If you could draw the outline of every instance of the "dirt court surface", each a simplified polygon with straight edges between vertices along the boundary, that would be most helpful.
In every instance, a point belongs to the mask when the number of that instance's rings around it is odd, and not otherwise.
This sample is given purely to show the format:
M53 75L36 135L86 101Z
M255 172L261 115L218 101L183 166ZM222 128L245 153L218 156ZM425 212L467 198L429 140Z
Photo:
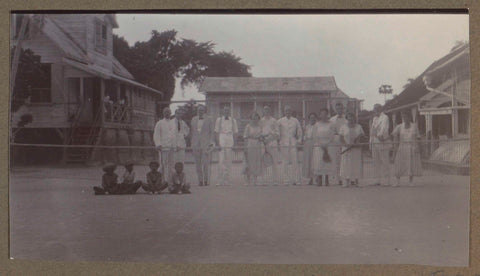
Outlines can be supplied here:
M10 180L11 257L19 259L47 259L77 261L125 261L183 263L356 264L417 264L459 266L468 265L469 219L469 177L439 175L421 177L416 182L417 186L388 187L368 186L357 188L303 186L245 186L241 180L235 179L232 186L192 187L191 195L148 195L141 190L135 195L107 196L93 196L92 185L98 185L102 174L101 169L88 167L19 167L11 169ZM140 179L144 178L147 166L137 166L135 170ZM195 176L192 166L187 165L187 175ZM117 175L123 173L123 168L118 168Z

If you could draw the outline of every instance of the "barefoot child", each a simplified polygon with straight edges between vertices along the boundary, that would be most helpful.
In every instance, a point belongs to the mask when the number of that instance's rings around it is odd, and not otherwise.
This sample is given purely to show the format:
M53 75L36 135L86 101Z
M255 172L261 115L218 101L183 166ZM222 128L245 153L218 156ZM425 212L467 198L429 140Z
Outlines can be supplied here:
M142 184L140 180L135 182L135 171L134 173L133 168L134 166L133 161L127 161L125 164L125 171L123 175L123 180L121 185L123 194L134 194L139 189Z
M159 171L158 173L159 164L157 161L153 161L148 164L151 170L151 171L147 173L147 183L142 185L142 188L148 193L152 193L153 195L156 191L159 195L167 186L167 184L163 182L163 178L161 173Z
M189 184L186 183L185 175L183 171L183 163L179 162L178 161L175 165L175 172L172 174L170 183L169 184L169 189L170 193L175 194L185 193L186 194L190 194L189 188L190 188Z
M95 195L103 195L107 193L110 194L119 194L120 190L120 186L117 182L118 175L114 173L115 169L116 169L116 165L112 163L107 163L103 168L104 174L102 177L102 187L95 186L93 188L95 192Z

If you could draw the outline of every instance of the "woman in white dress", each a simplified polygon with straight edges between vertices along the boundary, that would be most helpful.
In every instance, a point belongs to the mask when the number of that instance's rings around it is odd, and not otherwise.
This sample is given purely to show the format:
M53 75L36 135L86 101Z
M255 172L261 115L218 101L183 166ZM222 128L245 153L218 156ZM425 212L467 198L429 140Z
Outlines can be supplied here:
M257 177L261 175L262 171L262 148L263 144L260 139L262 132L261 126L259 125L260 117L258 113L254 113L251 117L251 123L247 124L243 135L247 145L246 154L246 174L248 179L248 183L255 185L257 184Z
M332 141L334 137L335 132L332 123L329 122L328 109L324 108L320 110L319 116L319 120L314 126L312 132L312 137L314 145L312 163L313 171L314 177L315 175L317 185L321 186L323 185L328 186L328 181L329 175L335 175L335 168L331 159L332 149L329 149L329 145Z
M348 122L346 125L342 125L339 130L340 140L343 145L341 153L340 172L340 176L343 181L342 187L347 187L350 185L358 185L358 180L363 177L363 170L362 149L360 146L356 145L364 135L364 131L360 125L356 123L356 118L353 113L349 113L345 116Z
M309 179L308 185L313 185L313 169L312 165L313 147L313 132L314 126L317 121L317 115L313 112L308 115L308 123L306 124L303 132L304 136L303 141L304 141L303 146L303 155L302 172L304 177Z
M420 176L422 172L419 146L416 139L420 136L419 134L417 125L413 123L410 112L402 112L402 124L397 125L391 134L395 140L396 152L394 166L395 175L397 179L396 185L399 185L401 176L409 175L409 184L413 186L413 180L414 176Z

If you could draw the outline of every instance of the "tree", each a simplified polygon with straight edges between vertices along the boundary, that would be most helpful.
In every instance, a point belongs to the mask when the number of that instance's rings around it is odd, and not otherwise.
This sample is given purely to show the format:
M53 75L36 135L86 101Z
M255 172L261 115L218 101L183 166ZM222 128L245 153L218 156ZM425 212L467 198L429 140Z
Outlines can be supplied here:
M45 73L44 68L40 61L40 56L34 54L31 50L27 49L21 49L16 76L15 77L15 83L13 92L11 96L11 113L16 112L24 104L26 100L30 95L30 88L35 86L39 79L45 78ZM13 54L16 50L12 48L11 55L11 59L13 59Z
M381 85L379 88L379 93L384 95L385 99L385 103L387 102L386 100L386 96L387 94L391 94L393 93L393 89L392 89L391 85Z
M199 86L205 77L224 76L251 76L250 71L250 66L242 63L240 58L231 53L222 52L216 53L213 49L215 44L211 42L200 42L190 39L176 39L176 30L171 30L160 32L153 30L149 40L135 43L131 48L124 38L114 35L113 41L114 55L126 68L134 77L136 81L147 85L164 93L164 101L170 101L173 95L175 88L175 82L176 78L180 78L182 88L191 84Z

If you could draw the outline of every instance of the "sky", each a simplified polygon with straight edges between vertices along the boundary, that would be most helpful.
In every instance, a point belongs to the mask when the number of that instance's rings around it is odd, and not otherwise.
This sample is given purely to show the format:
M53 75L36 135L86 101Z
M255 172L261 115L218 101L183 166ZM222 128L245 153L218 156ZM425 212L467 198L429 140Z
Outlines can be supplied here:
M409 78L417 78L431 63L447 54L457 41L468 40L469 27L467 14L364 14L347 15L333 14L261 15L201 14L117 14L119 28L114 30L117 35L123 36L132 46L135 42L149 40L152 30L164 31L173 29L178 32L177 37L195 40L199 42L211 41L215 43L215 51L232 51L251 67L251 72L254 77L292 77L315 76L334 76L338 87L351 97L364 100L363 109L371 109L375 103L384 103L384 96L378 93L378 87L384 83L392 86L394 94L399 94ZM204 99L196 87L188 87L182 90L178 81L172 100Z

